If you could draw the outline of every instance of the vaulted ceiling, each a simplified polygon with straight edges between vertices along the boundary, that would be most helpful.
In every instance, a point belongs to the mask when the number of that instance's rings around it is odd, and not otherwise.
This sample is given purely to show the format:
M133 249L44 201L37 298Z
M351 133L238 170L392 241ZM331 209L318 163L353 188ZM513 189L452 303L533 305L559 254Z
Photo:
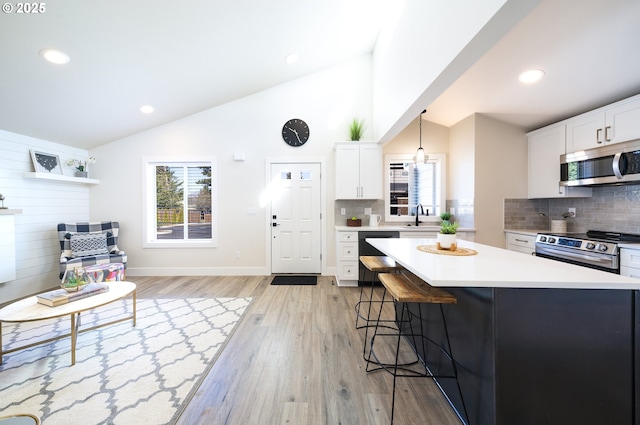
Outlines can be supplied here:
M99 1L62 0L47 3L44 14L3 13L0 17L0 129L88 149L272 87L372 51L390 0L289 0L267 1L245 0L192 0L181 2L162 0L119 0ZM544 0L532 12L429 107L426 119L449 127L474 112L486 113L529 130L640 91L640 2L636 0ZM545 69L546 77L536 85L522 86L517 80L517 73L529 67ZM43 48L58 48L72 58L67 65L52 65L38 55ZM156 109L153 114L142 114L138 109L147 103ZM295 52L299 59L295 64L286 64L285 57Z

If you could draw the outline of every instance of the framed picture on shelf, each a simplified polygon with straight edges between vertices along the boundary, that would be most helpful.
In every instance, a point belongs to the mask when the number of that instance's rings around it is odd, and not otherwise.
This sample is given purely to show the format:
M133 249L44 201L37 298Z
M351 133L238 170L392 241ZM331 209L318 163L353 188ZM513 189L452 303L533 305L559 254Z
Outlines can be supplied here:
M31 154L32 160L35 172L46 173L58 174L63 175L62 165L59 156L54 154L39 151L31 149Z

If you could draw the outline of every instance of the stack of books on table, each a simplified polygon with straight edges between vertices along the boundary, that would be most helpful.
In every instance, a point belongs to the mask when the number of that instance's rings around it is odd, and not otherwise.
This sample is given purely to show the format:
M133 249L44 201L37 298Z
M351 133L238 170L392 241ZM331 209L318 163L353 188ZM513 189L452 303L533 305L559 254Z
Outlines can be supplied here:
M108 285L104 283L91 283L81 290L74 292L69 292L64 289L58 289L37 295L37 302L46 306L54 307L84 298L108 291L109 289Z

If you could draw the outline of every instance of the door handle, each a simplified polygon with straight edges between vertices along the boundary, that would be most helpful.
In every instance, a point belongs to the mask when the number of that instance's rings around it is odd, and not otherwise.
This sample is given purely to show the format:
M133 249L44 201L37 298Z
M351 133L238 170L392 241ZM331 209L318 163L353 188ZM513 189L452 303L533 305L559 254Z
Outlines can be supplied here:
M279 224L274 222L273 224L272 222L272 227L276 227L280 225Z

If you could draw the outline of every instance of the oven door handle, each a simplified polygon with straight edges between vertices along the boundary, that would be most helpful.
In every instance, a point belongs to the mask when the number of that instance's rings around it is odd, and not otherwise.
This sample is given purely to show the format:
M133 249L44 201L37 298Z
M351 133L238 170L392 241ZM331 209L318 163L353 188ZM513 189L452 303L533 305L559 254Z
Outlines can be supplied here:
M561 250L550 248L545 247L540 249L540 253L550 253L557 254L560 256L569 257L571 258L585 260L593 262L610 263L610 258L582 254L578 254Z

